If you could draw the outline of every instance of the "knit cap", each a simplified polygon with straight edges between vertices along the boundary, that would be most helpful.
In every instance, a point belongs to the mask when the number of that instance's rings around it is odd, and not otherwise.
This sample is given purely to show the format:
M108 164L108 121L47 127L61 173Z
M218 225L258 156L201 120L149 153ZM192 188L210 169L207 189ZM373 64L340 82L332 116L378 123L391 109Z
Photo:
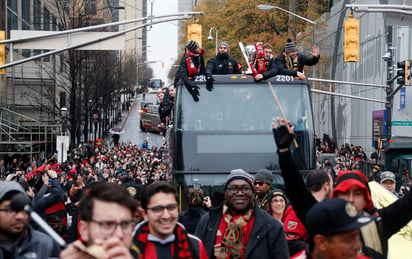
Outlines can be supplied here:
M272 172L266 169L259 169L256 174L254 180L257 181L263 181L270 185L272 185L273 180L273 176Z
M12 191L19 192L25 195L26 195L24 190L22 186L18 183L14 181L3 181L5 182L0 182L0 202L1 202L4 196L8 193Z
M199 46L198 42L194 41L195 40L191 40L186 43L186 47L189 51L193 52L194 51L198 48L199 48Z
M290 39L288 39L286 44L285 47L285 52L287 53L297 51L297 47L295 43L295 42Z
M225 188L227 188L227 185L232 181L238 179L244 180L249 184L253 191L253 177L248 173L242 169L233 169L235 170L231 170L231 171L227 178L226 185L225 183Z
M219 44L218 48L219 47L222 45L226 46L226 47L228 51L230 50L229 43L227 41L223 41Z

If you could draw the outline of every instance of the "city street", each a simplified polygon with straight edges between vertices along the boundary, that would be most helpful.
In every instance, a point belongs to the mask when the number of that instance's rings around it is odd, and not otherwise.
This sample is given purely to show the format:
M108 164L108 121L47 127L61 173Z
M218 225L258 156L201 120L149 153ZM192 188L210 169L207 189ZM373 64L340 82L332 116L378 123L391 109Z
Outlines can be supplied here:
M149 143L149 147L155 146L160 147L164 141L162 136L156 133L146 132L142 132L139 127L140 115L139 113L140 103L142 100L142 95L140 94L135 101L132 106L128 115L128 116L123 112L124 117L124 121L122 122L125 132L121 134L120 141L121 142L136 144L140 146L143 143L144 139L147 139ZM145 101L151 101L156 104L157 98L156 94L146 94ZM121 124L117 126L122 126Z

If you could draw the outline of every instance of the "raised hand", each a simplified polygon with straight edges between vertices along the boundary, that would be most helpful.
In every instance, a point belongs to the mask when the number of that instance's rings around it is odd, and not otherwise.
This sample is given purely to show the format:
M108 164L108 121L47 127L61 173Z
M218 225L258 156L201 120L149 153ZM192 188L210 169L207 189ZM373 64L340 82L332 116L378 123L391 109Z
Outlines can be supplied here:
M312 48L312 56L315 57L319 57L320 54L319 47L318 47L315 45L313 45Z

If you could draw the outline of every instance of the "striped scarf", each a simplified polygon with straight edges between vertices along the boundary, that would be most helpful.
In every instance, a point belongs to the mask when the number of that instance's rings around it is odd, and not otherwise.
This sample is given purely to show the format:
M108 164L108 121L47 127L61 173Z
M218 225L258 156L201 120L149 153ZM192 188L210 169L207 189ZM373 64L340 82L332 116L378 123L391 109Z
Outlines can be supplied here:
M173 259L196 259L198 258L195 252L195 250L190 243L187 235L182 227L177 224L174 230L175 240L172 245ZM148 222L146 222L136 233L133 238L133 242L130 249L133 257L135 258L144 259L145 257L145 247L148 240L148 236L150 232Z

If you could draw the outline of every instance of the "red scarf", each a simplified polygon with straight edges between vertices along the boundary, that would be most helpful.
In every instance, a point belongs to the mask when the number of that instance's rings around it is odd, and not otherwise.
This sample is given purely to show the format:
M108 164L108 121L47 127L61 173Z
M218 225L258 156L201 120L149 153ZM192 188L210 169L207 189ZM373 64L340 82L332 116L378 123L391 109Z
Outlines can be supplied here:
M195 252L189 248L190 246L187 234L184 232L183 228L178 225L177 224L174 231L175 239L172 245L172 251L173 259L188 259L197 258L197 256L192 256L192 251ZM134 236L132 245L131 246L131 252L134 258L145 259L145 248L148 241L148 236L150 232L148 223L146 222L136 233Z
M219 259L241 258L243 259L245 254L245 250L253 227L254 219L254 210L252 209L249 210L244 214L233 217L228 213L228 207L224 204L223 211L223 215L219 225L216 239L216 243L214 247L214 256Z
M188 76L192 76L200 74L199 73L199 69L197 68L196 67L192 59L192 56L194 56L198 57L199 55L202 56L204 55L205 51L206 50L200 49L202 53L198 54L193 52L186 49L186 53L185 54L186 58L186 62L188 70ZM200 67L200 64L199 65Z
M255 44L256 50L256 63L257 69L259 74L261 74L267 71L267 66L264 57L264 53L263 44L262 42L258 42Z

